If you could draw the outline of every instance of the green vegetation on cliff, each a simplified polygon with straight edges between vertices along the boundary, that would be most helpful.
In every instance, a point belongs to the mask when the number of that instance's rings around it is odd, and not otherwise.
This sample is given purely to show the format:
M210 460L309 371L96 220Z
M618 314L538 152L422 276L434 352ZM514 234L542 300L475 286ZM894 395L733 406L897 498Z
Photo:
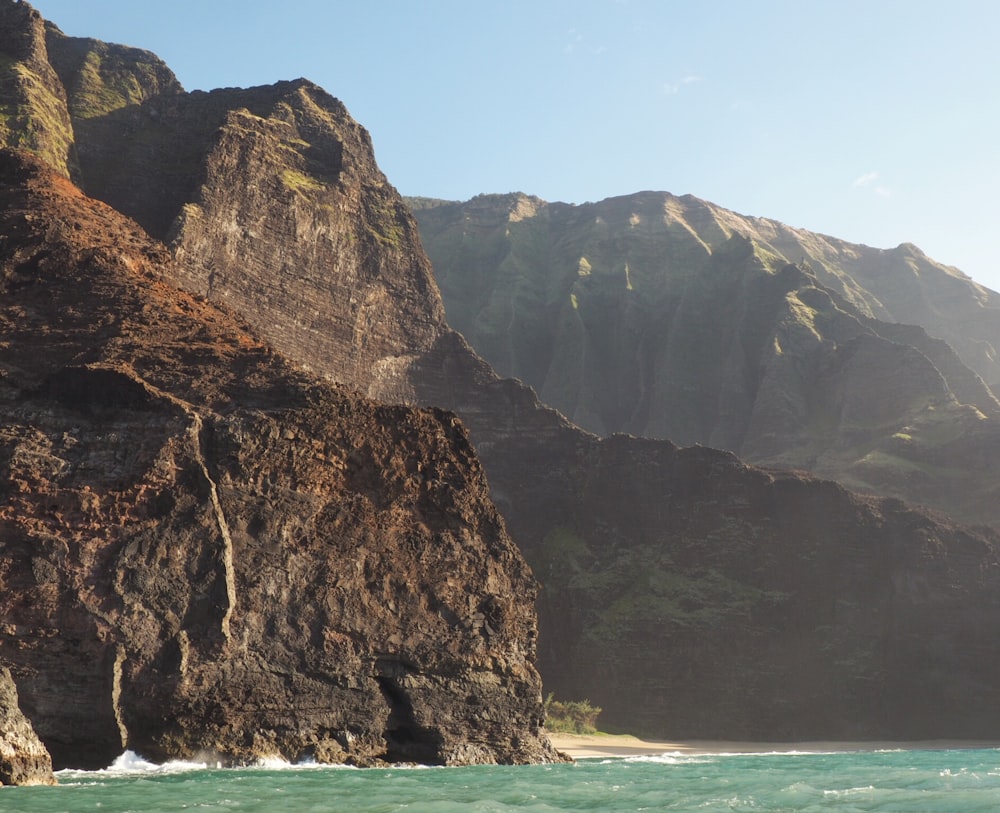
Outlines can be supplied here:
M74 133L66 108L65 98L59 94L61 88L46 71L33 69L31 65L0 53L0 144L34 152L67 177L71 176L74 166Z

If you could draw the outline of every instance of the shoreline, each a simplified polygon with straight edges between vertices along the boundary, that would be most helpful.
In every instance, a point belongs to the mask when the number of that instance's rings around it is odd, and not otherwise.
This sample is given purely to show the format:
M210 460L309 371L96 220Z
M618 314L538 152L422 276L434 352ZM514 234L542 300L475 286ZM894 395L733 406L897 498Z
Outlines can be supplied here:
M857 741L763 742L692 740L674 742L662 741L647 741L631 735L602 734L588 735L545 732L551 743L559 751L574 759L675 755L762 754L773 753L823 753L896 750L959 750L1000 748L1000 741L951 740L895 741Z

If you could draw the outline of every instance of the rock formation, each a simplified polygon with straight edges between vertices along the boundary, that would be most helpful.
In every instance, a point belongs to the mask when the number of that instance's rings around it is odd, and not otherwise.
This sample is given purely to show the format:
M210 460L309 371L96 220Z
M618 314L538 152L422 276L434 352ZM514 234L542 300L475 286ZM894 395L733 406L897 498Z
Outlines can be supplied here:
M701 447L673 448L666 442L615 436L566 450L540 477L526 477L504 497L519 508L509 527L544 586L538 603L541 628L539 662L547 693L590 700L602 708L603 726L654 736L755 740L992 738L1000 716L1000 695L992 678L1000 664L1000 649L994 640L1000 601L1000 539L994 530L961 528L893 500L858 497L831 482L746 466L729 454ZM493 476L499 461L483 456Z
M534 581L489 499L482 472L462 425L449 413L379 405L297 372L232 316L164 281L174 266L166 250L108 207L90 200L38 162L7 150L0 157L0 277L3 296L0 455L0 542L3 566L0 657L18 678L23 708L59 766L102 767L126 747L158 759L212 751L234 761L268 755L363 763L378 759L444 763L532 761L555 757L539 734L541 697L535 659Z
M18 467L10 518L28 517L31 531L4 529L30 614L44 600L60 614L47 626L33 616L24 626L53 647L30 649L51 676L56 666L44 658L77 657L81 663L62 695L105 697L87 739L117 748L125 737L156 753L181 753L206 732L235 753L387 754L439 759L545 756L533 726L538 696L532 668L531 616L523 602L535 594L483 491L468 439L483 460L493 497L515 540L542 581L538 663L550 689L603 706L610 724L649 734L736 737L976 737L1000 723L992 677L1000 660L996 621L997 539L891 502L851 496L841 486L746 466L730 453L582 430L540 402L528 386L500 377L448 326L411 214L376 167L367 136L339 103L304 79L271 87L184 94L143 54L141 94L122 96L74 133L83 188L169 241L174 261L116 247L96 255L102 275L89 280L100 292L111 267L149 268L154 292L174 303L176 284L197 293L172 305L156 299L125 309L151 333L62 293L37 324L106 337L88 352L68 339L48 343L60 359L36 374L33 351L11 359L15 401L42 423L15 432L5 465ZM913 398L987 418L991 394L947 349L922 334L848 313L849 297L815 284L802 266L761 260L759 246L736 236L727 244L740 269L763 263L758 296L793 309L797 300L845 333L829 382L856 415L871 407L858 400L857 366L933 365L937 390L920 377ZM88 47L49 30L48 45L71 109L108 79L81 74ZM468 438L449 414L376 406L306 378L301 368L372 396L453 409L470 429ZM44 741L60 743L48 677L29 708ZM11 285L53 268L43 251L9 263ZM283 716L255 701L256 679L267 680L267 697L304 698L300 711ZM67 477L134 466L145 476L95 479L96 501ZM71 240L82 218L55 215L44 219L49 234ZM68 520L83 544L82 558L63 548L56 533ZM86 578L90 565L116 574L114 589L106 595ZM300 367L294 372L249 336L251 327ZM590 254L580 253L573 270L577 280L598 280ZM252 612L242 597L245 584L274 599ZM307 571L321 581L305 589L291 575ZM85 425L104 445L79 445ZM326 727L309 728L317 703ZM38 302L58 287L32 286ZM179 723L156 717L165 702ZM201 527L200 544L179 544ZM226 328L237 313L250 327Z
M50 755L19 708L17 689L8 669L0 669L0 785L50 785L55 783Z
M66 176L77 175L75 157L73 127L68 110L65 89L48 59L45 24L40 14L27 3L4 0L0 5L0 143L8 146L29 149L44 157L51 166Z

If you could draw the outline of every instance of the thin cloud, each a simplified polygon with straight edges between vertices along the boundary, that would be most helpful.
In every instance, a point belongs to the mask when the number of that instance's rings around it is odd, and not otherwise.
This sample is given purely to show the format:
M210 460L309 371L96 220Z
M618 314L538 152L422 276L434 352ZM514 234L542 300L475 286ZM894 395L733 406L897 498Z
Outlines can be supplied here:
M881 182L879 172L870 172L862 175L854 180L853 185L856 188L860 188L867 189L877 196L887 198L892 196L892 190Z
M669 95L675 95L681 92L684 87L702 81L702 77L697 75L687 75L680 79L675 81L664 83L663 88L664 92Z
M570 54L574 52L583 42L583 35L578 32L576 28L571 28L567 33L569 40L564 47L565 53Z
M595 56L600 55L608 51L608 47L605 44L594 46L589 43L582 33L575 28L571 28L567 33L568 41L564 47L565 54L573 54L581 51Z

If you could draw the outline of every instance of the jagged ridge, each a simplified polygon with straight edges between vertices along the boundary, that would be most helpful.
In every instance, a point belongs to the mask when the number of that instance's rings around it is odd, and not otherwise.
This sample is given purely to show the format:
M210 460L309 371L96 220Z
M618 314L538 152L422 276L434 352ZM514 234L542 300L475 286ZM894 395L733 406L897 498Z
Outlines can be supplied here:
M857 488L925 503L972 522L1000 522L1000 501L989 458L1000 445L1000 402L969 363L985 375L996 376L992 349L1000 338L997 296L952 270L934 264L911 246L883 252L732 213L694 198L647 192L576 207L516 195L479 197L463 204L421 201L415 212L437 273L450 320L501 372L521 378L578 424L600 434L623 432L731 450L754 463L807 470ZM930 337L920 325L965 347L965 364L947 342Z

